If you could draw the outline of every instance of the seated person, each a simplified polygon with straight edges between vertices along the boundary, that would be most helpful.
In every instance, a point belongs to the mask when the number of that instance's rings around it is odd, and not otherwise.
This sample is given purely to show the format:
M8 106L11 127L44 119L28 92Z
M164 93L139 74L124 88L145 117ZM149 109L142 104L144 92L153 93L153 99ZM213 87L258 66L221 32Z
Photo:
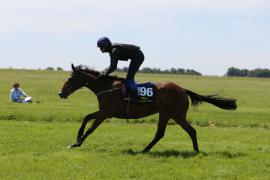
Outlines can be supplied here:
M23 103L32 102L31 97L26 94L20 87L19 83L14 83L13 87L10 92L10 101L13 102ZM25 97L26 98L21 98L21 96Z

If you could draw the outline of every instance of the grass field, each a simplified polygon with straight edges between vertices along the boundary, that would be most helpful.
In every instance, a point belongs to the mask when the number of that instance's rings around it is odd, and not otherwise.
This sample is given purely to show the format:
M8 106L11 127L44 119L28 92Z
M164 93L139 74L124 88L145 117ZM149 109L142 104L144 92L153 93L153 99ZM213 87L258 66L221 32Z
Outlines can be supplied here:
M185 88L204 95L217 93L223 96L237 98L238 108L235 112L222 110L210 105L203 104L195 108L191 107L187 118L197 130L198 140L201 153L195 154L192 149L191 141L183 130L171 121L164 138L147 154L139 153L143 148L153 138L156 128L157 114L143 119L127 121L116 119L110 119L92 134L80 148L66 151L66 146L74 142L81 120L86 114L97 110L97 99L88 89L83 89L73 94L66 100L60 99L57 94L70 73L62 71L9 70L0 69L0 179L270 179L270 114L269 110L270 104L270 79L245 78L207 77L168 75L138 74L137 78L139 82L150 81L170 81L175 82ZM20 82L22 87L35 101L31 104L18 104L9 102L9 93L11 86L16 81Z
M0 165L1 169L0 174L1 179L119 179L235 179L269 179L270 171L270 150L269 139L270 133L268 129L254 128L237 128L196 127L198 134L198 139L201 149L201 153L197 154L193 152L191 142L186 134L177 126L169 126L165 137L153 149L150 153L146 154L139 153L143 148L152 138L155 131L155 125L149 124L105 123L93 134L86 141L79 149L66 150L66 146L74 141L77 129L80 124L76 122L49 122L9 121L0 121L0 134L1 138L0 143Z

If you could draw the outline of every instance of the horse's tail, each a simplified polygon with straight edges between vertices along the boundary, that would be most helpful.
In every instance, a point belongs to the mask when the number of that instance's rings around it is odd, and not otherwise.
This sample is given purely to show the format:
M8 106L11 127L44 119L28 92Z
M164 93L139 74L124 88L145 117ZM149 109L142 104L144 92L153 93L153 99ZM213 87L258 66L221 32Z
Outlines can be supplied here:
M206 102L214 105L218 107L223 109L234 110L237 108L236 101L236 99L227 98L223 98L219 96L214 94L215 95L207 95L205 96L197 94L189 90L185 89L186 93L188 94L191 99L192 105L196 106L197 105L201 103Z

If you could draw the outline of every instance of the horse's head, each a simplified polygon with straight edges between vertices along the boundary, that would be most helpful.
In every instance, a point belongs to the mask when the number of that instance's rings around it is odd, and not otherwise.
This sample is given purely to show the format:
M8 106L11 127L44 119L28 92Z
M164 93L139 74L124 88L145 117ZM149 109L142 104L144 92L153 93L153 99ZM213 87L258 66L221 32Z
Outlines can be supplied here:
M81 66L75 67L72 63L71 66L73 71L68 79L64 84L62 88L58 94L60 97L61 98L66 98L71 94L77 90L83 87L87 84L89 79L95 79L96 77L89 74L89 75L82 71L80 70Z
M66 98L71 94L77 90L83 87L86 87L93 91L96 94L102 91L105 91L111 89L111 88L120 86L123 82L124 80L125 79L112 76L100 76L100 72L96 71L80 65L76 67L74 67L73 63L71 66L73 71L68 79L63 86L59 93L60 98ZM118 80L120 84L117 86L115 86L115 83L118 82Z

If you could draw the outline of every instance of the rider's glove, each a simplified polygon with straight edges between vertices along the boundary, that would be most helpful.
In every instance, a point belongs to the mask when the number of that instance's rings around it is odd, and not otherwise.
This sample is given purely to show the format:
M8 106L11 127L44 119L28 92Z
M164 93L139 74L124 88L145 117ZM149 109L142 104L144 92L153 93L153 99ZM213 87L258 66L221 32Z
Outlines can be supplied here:
M95 80L100 79L106 76L107 75L103 72L101 72L97 78L97 79Z

